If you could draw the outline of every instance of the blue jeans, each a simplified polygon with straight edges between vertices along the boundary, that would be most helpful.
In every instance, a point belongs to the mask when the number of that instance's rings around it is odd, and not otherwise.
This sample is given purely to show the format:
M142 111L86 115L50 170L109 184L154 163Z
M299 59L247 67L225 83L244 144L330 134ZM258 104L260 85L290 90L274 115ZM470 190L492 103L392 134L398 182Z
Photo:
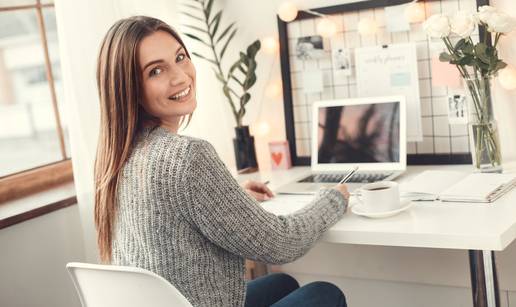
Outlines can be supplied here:
M248 282L247 286L245 307L262 307L266 306L281 307L293 306L300 307L347 307L345 297L341 290L333 284L326 282L312 282L300 288L298 282L292 277L283 273L273 273Z

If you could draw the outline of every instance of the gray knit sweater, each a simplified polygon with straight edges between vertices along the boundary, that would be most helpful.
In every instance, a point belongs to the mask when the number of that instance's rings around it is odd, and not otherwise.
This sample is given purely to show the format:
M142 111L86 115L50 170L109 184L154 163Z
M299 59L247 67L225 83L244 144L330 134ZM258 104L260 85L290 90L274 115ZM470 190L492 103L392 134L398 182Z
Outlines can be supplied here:
M142 129L135 139L132 154L123 168L119 182L117 204L118 208L112 248L113 254L113 264L140 267L154 272L168 280L195 306L243 306L245 300L244 259L251 259L273 264L281 264L290 262L305 254L325 231L343 216L347 203L338 191L331 189L321 190L310 204L303 209L291 215L277 216L266 211L239 186L209 143L203 140L174 134L160 127Z

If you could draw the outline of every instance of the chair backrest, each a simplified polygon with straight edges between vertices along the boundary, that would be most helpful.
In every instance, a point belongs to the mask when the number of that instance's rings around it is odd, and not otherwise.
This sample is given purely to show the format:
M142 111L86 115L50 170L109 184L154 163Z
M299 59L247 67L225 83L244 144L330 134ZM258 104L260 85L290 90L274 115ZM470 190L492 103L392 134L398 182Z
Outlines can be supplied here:
M66 267L71 276L83 307L139 307L144 306L165 307L193 307L188 301L175 287L162 277L154 273L144 269L134 267L92 264L82 263L68 263Z

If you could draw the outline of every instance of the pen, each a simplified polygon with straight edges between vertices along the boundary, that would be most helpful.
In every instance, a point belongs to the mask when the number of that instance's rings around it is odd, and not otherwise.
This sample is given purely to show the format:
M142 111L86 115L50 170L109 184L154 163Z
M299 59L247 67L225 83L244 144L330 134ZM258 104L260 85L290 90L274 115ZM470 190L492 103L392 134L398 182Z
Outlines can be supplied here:
M338 183L341 184L346 183L356 172L359 168L360 167L356 166Z

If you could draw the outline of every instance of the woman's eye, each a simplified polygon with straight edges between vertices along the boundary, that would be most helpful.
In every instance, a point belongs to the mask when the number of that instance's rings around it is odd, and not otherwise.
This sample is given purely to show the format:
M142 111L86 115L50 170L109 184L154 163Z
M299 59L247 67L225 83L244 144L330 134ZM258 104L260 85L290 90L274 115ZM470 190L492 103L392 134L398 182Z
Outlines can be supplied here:
M176 60L178 62L183 61L185 58L187 56L183 53L179 54L178 53Z
M159 75L162 71L162 69L160 68L156 68L152 69L149 73L149 74L151 77L154 76Z

